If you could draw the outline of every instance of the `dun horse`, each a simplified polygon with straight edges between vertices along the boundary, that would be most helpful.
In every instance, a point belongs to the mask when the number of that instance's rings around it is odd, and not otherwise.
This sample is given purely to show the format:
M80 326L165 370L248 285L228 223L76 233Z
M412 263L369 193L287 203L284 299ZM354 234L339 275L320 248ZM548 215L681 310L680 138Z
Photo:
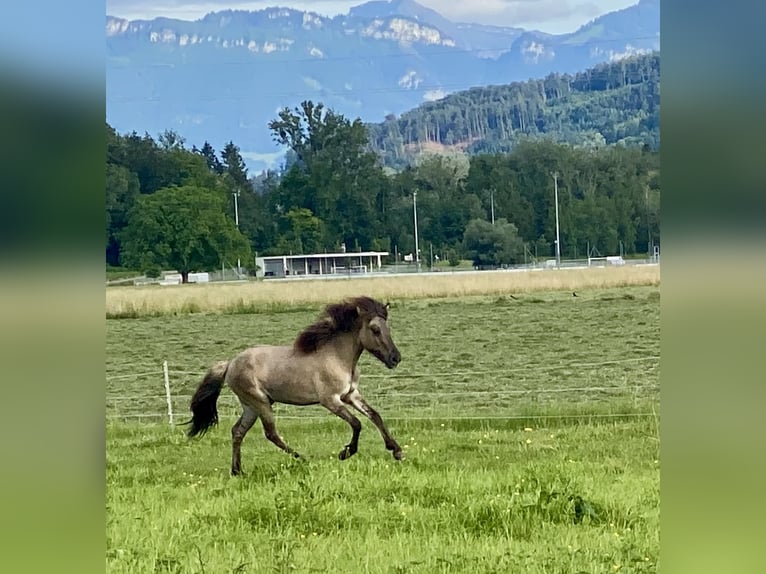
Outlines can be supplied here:
M348 423L352 429L351 441L339 452L339 459L344 460L357 453L361 422L347 409L349 405L369 418L381 432L387 450L398 460L403 458L403 452L386 427L380 416L364 399L358 389L359 375L357 364L363 351L368 351L392 370L400 363L401 355L391 337L387 322L389 306L367 297L360 297L328 305L318 320L300 333L292 346L256 346L245 350L231 360L218 362L210 368L192 398L189 437L201 435L218 422L216 403L223 385L228 385L241 401L243 413L232 429L232 475L241 474L241 445L246 433L260 417L266 438L280 448L296 457L300 456L282 440L275 427L272 406L274 402L296 405L321 405Z

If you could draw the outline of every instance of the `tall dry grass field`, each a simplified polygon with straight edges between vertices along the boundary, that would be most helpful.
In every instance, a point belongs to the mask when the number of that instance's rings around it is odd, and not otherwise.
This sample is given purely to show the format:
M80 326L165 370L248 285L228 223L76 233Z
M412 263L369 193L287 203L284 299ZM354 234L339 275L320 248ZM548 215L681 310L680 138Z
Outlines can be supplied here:
M402 276L337 279L286 281L258 281L243 283L132 287L113 287L106 290L106 315L113 318L195 313L231 313L273 311L285 307L322 304L346 297L363 294L385 300L435 298L475 295L487 295L544 291L603 289L634 286L658 286L660 281L659 265L643 265L612 268L568 269L527 271L469 272Z

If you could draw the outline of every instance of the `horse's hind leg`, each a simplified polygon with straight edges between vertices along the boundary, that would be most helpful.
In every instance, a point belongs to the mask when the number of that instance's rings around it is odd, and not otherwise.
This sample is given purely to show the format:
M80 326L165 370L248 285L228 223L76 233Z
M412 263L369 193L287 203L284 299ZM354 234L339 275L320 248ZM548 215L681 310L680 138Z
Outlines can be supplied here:
M256 421L258 416L252 408L243 403L243 413L239 419L234 425L231 430L232 438L232 457L231 474L235 476L241 473L241 444L246 434Z
M286 444L279 435L275 428L273 411L270 404L267 403L258 410L259 417L260 416L266 438L278 447L296 458L300 458L300 455Z

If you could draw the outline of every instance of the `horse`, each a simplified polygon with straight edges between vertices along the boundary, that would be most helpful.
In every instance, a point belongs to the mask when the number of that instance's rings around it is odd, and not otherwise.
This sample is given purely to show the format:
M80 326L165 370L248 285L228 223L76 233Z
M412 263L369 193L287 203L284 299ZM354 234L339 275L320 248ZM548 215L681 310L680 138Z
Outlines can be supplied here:
M231 475L241 475L241 445L246 434L257 420L261 420L265 437L279 448L297 458L302 457L284 442L276 430L272 405L278 403L303 406L319 404L349 424L352 430L351 441L338 453L339 460L345 460L357 453L361 422L347 407L352 407L370 419L380 432L386 448L397 461L405 456L376 410L367 403L358 389L360 374L357 364L363 352L367 351L392 370L401 362L401 355L393 340L387 323L389 306L369 297L362 296L327 305L316 321L300 332L291 346L259 345L248 348L228 361L219 361L211 366L191 399L188 437L202 436L218 422L216 403L223 386L227 385L239 399L243 413L231 429L232 443Z

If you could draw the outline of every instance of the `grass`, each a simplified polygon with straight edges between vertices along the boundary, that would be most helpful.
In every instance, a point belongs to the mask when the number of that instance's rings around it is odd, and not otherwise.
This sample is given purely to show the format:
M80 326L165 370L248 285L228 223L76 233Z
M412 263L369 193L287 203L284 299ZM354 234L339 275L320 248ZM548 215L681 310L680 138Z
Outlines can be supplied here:
M565 291L647 285L659 286L659 266L624 266L615 268L566 269L519 272L446 273L442 275L381 277L290 282L263 281L231 284L200 284L169 286L115 286L106 290L106 318L131 318L198 313L269 313L299 306L309 308L362 292L377 298L393 300L456 297L492 294L500 295L532 293L538 291Z
M405 359L396 371L389 371L369 356L363 356L361 390L379 410L408 456L400 464L392 459L370 421L364 421L359 454L342 463L336 456L351 434L347 426L319 407L276 406L278 431L306 460L293 460L265 440L258 423L243 442L243 478L229 478L230 427L239 411L228 389L219 400L221 424L200 440L188 441L180 428L167 425L161 363L168 360L175 408L184 420L190 396L209 364L256 343L287 343L318 314L320 305L303 302L291 308L286 293L272 311L253 314L190 314L107 321L107 572L414 572L657 572L659 565L659 449L658 420L659 288L648 286L578 288L578 298L564 290L530 290L455 297L395 298L391 310L392 333Z
M200 441L187 442L181 433L160 425L107 427L107 571L136 574L146 572L501 572L657 572L659 544L658 444L655 428L650 420L592 425L586 424L549 428L515 428L511 425L482 423L400 424L395 430L406 447L407 458L398 464L387 455L374 431L363 431L360 454L342 463L335 456L349 434L333 423L313 424L294 422L283 425L282 433L309 457L306 461L290 459L253 432L244 450L245 477L228 477L229 439L225 429L216 430Z
M451 265L448 259L443 259L439 261L434 261L433 267L439 270L443 271L474 270L474 265L471 260L463 259L459 260L458 265L454 266ZM429 261L423 261L422 263L426 269L429 265Z
M389 322L404 359L396 371L390 372L367 354L361 359L364 392L388 412L404 416L419 415L482 416L551 414L631 412L642 410L657 397L659 341L659 290L652 286L578 292L576 299L570 292L543 292L515 296L477 296L448 299L400 300L393 303ZM175 412L187 412L189 397L212 362L232 357L241 350L256 343L290 343L298 332L316 318L320 306L299 306L287 312L225 315L186 315L107 321L107 416L166 413L162 364L168 360ZM289 416L323 416L322 409L279 406L277 412ZM238 404L228 391L220 399L221 413L234 417Z
M131 270L120 267L107 267L105 273L107 281L117 280L136 277L142 275L143 273L139 271Z

